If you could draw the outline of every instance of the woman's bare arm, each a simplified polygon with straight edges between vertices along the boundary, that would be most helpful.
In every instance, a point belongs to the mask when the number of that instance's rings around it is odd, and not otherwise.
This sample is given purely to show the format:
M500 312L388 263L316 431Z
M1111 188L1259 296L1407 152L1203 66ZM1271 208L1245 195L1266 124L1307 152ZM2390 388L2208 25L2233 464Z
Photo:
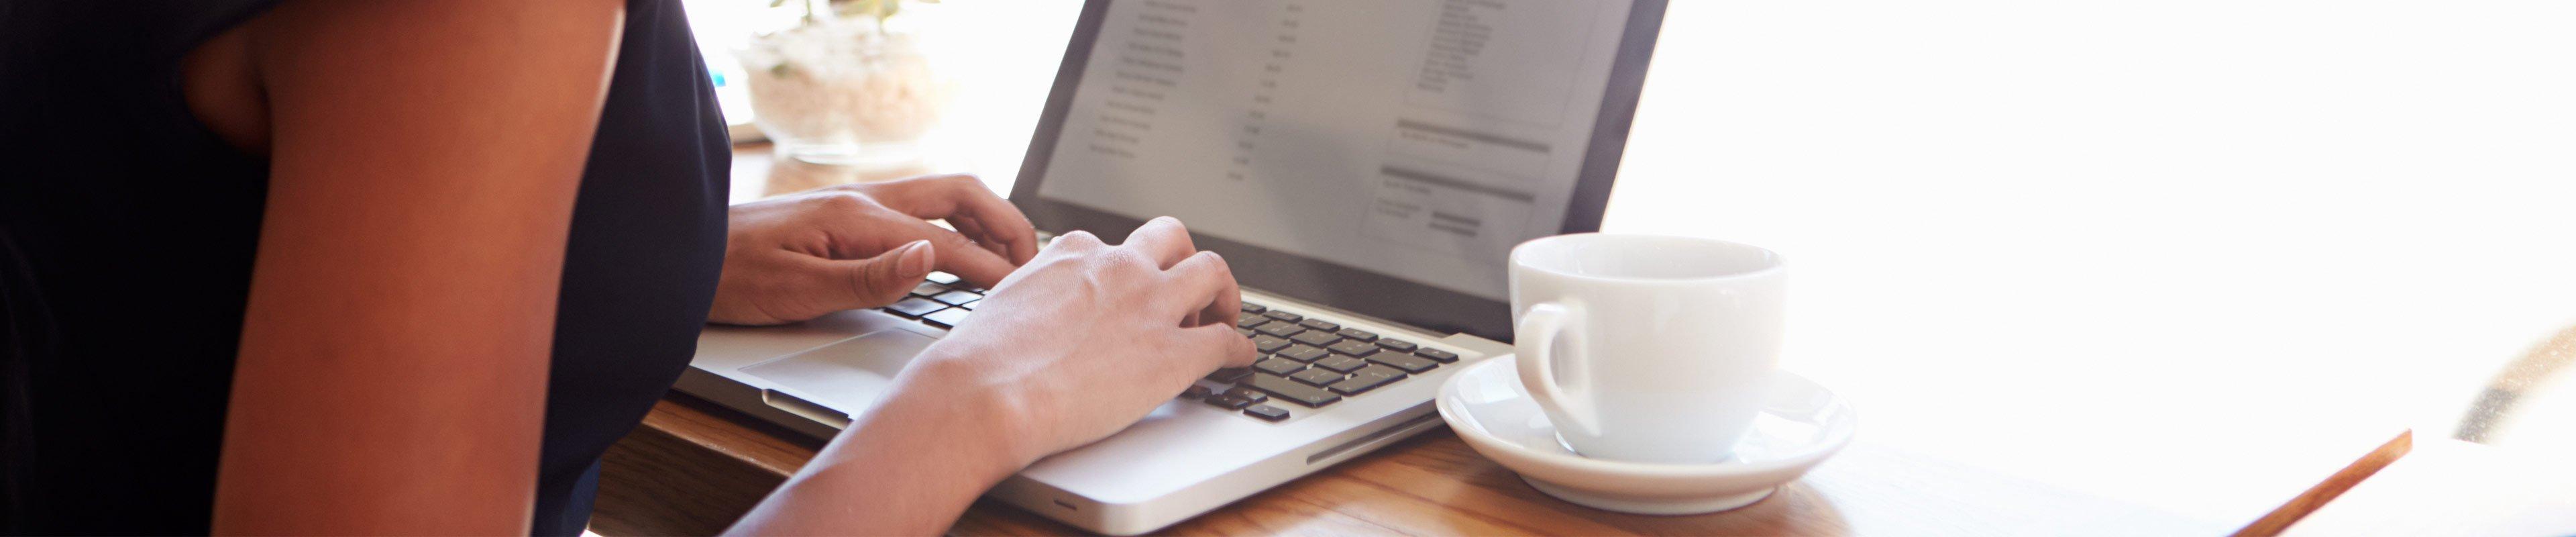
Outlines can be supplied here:
M355 2L288 2L239 29L266 101L273 169L223 444L213 524L216 533L395 533L480 534L525 533L530 518L556 297L572 207L620 34L623 4L616 1L453 0Z

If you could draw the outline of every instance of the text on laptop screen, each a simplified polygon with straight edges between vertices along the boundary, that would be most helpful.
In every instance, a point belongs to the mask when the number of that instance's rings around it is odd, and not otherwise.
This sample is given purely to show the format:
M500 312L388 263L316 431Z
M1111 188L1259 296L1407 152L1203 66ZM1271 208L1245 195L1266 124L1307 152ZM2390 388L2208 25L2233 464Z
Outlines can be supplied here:
M1495 300L1505 300L1505 264L1509 248L1526 239L1555 234L1562 227L1630 8L1626 1L1493 0L1343 1L1119 0L1108 7L1037 192L1042 197L1141 219L1167 215L1183 219L1193 231Z

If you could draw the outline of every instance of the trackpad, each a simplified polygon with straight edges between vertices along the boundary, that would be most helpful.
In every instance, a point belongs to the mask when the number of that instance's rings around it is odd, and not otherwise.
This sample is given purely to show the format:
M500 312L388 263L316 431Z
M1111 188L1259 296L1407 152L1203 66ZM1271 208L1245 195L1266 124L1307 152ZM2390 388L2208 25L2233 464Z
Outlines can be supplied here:
M862 413L888 388L892 380L913 357L936 340L930 337L902 330L883 330L838 343L761 363L744 369L747 373L822 399L816 402L851 415Z

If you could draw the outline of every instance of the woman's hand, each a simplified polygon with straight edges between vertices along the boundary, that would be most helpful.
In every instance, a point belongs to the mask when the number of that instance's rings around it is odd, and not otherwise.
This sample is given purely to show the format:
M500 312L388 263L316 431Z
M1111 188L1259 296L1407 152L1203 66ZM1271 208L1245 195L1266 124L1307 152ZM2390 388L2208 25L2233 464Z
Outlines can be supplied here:
M1013 425L1011 461L1014 469L1046 455L1092 442L1128 426L1218 366L1247 366L1256 356L1252 343L1235 331L1232 323L1240 306L1240 291L1224 259L1212 252L1197 251L1180 221L1165 216L1143 224L1122 244L1113 247L1079 230L1060 237L1041 255L990 293L967 320L918 358L906 372L951 394L988 393L1000 400L1003 421Z
M1023 214L970 175L944 175L827 188L734 206L729 211L727 254L709 321L727 324L766 325L800 321L843 310L884 306L901 299L933 269L950 272L978 285L992 286L1037 254L1036 232ZM942 218L957 230L951 231L927 222Z
M992 291L966 321L918 356L896 379L893 388L808 465L727 532L733 534L932 534L945 530L977 495L1043 456L1101 439L1135 422L1216 367L1248 365L1256 354L1251 343L1233 330L1231 322L1240 306L1239 289L1222 257L1196 251L1179 221L1160 217L1141 226L1121 245L1111 246L1084 232L1065 234Z

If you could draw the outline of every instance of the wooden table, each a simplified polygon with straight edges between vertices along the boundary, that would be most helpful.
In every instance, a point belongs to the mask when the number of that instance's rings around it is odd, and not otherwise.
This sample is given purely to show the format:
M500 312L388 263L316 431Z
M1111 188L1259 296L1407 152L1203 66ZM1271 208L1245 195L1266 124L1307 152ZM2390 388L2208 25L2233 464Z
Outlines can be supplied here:
M1901 534L2219 534L2244 529L2243 524L2197 519L2016 479L1862 439L1805 477L1757 504L1733 511L1695 516L1642 516L1603 512L1555 500L1532 489L1443 429L1403 442L1156 532L1162 534L1359 534L1464 535L1751 534L1774 535ZM697 535L718 532L814 455L822 442L676 392L654 408L642 427L607 452L592 529L603 535ZM2405 436L2395 441L2352 449L2352 464L2307 490L2280 490L2284 506L2265 515L2249 534L2270 534L2407 451ZM1063 535L1083 532L1011 506L983 500L970 509L949 532L962 535Z

